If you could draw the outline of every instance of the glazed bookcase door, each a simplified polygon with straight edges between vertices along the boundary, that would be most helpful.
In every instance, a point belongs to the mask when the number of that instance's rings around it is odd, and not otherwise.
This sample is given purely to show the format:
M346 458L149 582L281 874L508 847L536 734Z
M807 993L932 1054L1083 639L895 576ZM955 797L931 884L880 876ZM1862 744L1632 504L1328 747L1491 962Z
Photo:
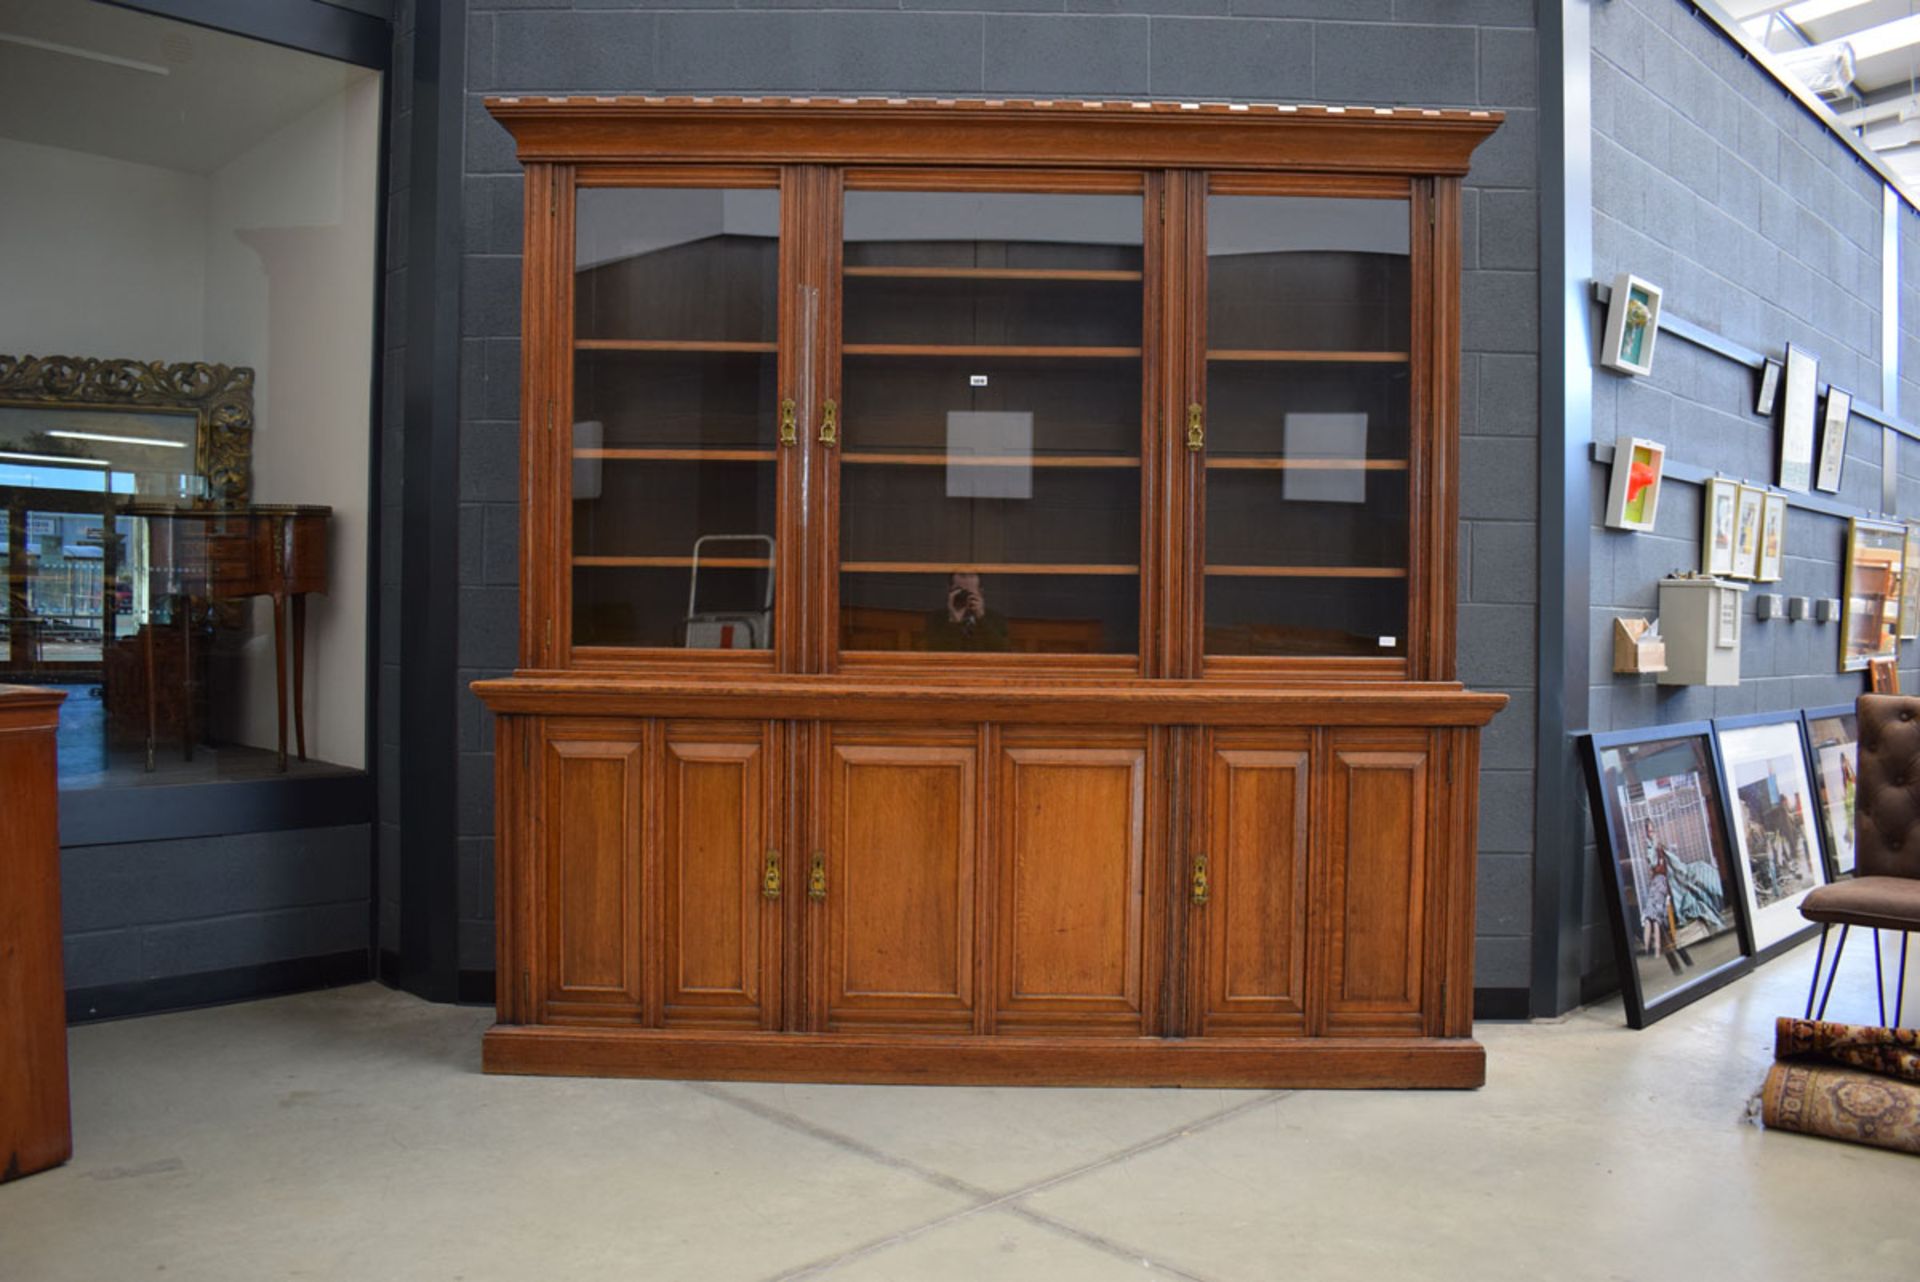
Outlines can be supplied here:
M822 612L828 670L981 666L1075 667L1122 674L1142 672L1142 622L1152 588L1148 424L1157 313L1147 282L1157 257L1158 177L1138 173L984 174L850 169L832 208L830 287L836 292L837 354L820 412L828 581Z
M1396 678L1417 670L1421 615L1415 604L1421 572L1417 492L1425 464L1428 309L1426 201L1404 181L1346 183L1214 175L1190 188L1186 261L1193 280L1187 319L1188 394L1176 435L1188 465L1191 652L1200 657L1195 675L1244 674L1274 668Z
M556 251L571 255L553 322L567 333L557 448L558 536L567 553L561 605L575 662L726 662L763 668L783 666L800 563L793 491L805 397L798 356L813 322L794 286L790 186L778 169L588 169L583 168Z

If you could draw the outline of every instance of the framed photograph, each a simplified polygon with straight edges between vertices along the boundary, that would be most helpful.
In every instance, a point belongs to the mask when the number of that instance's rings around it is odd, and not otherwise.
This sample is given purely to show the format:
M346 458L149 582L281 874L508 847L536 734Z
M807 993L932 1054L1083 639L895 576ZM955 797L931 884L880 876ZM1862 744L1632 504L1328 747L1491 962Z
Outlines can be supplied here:
M1602 366L1627 374L1644 376L1650 373L1657 334L1662 291L1659 287L1628 273L1616 275L1612 288L1602 354Z
M1920 638L1920 522L1910 521L1906 523L1907 532L1902 559L1903 570L1900 594L1901 607L1898 635L1901 640Z
M1712 477L1705 482L1703 499L1702 572L1719 577L1729 577L1734 573L1736 514L1740 484L1728 478Z
M1855 866L1855 812L1857 781L1857 719L1854 705L1844 704L1803 711L1804 730L1820 803L1821 826L1830 880L1853 874Z
M1736 867L1718 786L1709 722L1586 735L1582 740L1591 805L1629 1025L1640 1029L1746 972L1751 950L1739 916Z
M1904 558L1908 534L1905 524L1854 517L1850 522L1843 586L1840 670L1864 671L1874 659L1897 660Z
M1825 403L1825 411L1820 438L1818 466L1815 481L1816 489L1836 494L1840 489L1851 408L1851 393L1830 386Z
M1730 826L1738 856L1739 881L1753 954L1759 958L1780 951L1809 936L1816 928L1797 911L1807 892L1829 881L1817 814L1818 806L1798 713L1790 710L1714 720L1713 726Z
M1733 577L1753 580L1757 575L1765 492L1757 487L1742 485L1738 487L1734 554Z
M1771 358L1766 358L1761 369L1755 403L1755 415L1770 417L1775 409L1782 371L1782 363Z
M1788 343L1784 367L1779 486L1784 490L1803 493L1811 491L1815 442L1815 408L1817 396L1818 358L1804 349Z
M1623 435L1617 441L1611 476L1606 523L1609 527L1639 531L1654 530L1666 454L1666 448L1657 442Z
M1785 495L1769 492L1764 495L1761 523L1760 544L1756 580L1773 583L1781 579L1785 523L1787 512Z

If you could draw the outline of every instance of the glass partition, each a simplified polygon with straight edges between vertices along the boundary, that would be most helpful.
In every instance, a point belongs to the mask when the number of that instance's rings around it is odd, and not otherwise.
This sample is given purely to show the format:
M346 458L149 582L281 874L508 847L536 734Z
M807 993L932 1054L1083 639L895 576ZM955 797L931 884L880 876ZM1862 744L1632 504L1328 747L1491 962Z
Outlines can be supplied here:
M852 191L845 196L841 389L836 432L839 453L840 643L842 650L1137 654L1140 628L1143 199L1136 195Z

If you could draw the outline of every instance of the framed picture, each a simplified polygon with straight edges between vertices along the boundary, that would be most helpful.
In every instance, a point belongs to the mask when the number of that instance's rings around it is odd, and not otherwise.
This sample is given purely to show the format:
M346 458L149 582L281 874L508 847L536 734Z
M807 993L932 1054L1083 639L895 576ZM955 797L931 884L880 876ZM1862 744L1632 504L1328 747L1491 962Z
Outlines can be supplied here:
M1639 531L1650 531L1654 529L1664 467L1666 448L1657 442L1623 435L1617 442L1611 475L1606 523L1609 527Z
M1627 374L1644 376L1650 373L1657 335L1662 289L1626 272L1615 277L1610 300L1602 354L1602 366Z
M1906 525L1907 531L1902 560L1903 569L1900 594L1900 620L1897 634L1901 640L1920 637L1920 522L1908 521Z
M1825 403L1825 411L1820 438L1819 456L1815 488L1830 493L1837 493L1840 488L1851 408L1851 393L1830 386Z
M1803 711L1804 730L1820 803L1821 826L1830 879L1852 875L1855 867L1855 812L1857 781L1857 719L1854 705L1844 704Z
M1818 808L1798 712L1773 712L1714 720L1713 727L1730 827L1738 854L1739 883L1745 906L1752 952L1758 957L1780 951L1805 938L1816 928L1797 911L1807 892L1829 881L1817 814Z
M1740 485L1737 498L1733 577L1752 580L1757 575L1765 492L1757 487Z
M1908 534L1904 524L1855 517L1850 521L1843 587L1840 669L1844 671L1865 671L1873 659L1897 659L1904 558Z
M1773 413L1776 405L1782 370L1781 362L1770 358L1766 358L1761 369L1755 403L1755 414L1769 418Z
M1735 559L1735 522L1740 484L1728 478L1712 477L1705 482L1703 499L1702 572L1719 577L1728 577L1733 574Z
M1818 360L1812 353L1790 344L1786 348L1779 476L1778 483L1782 489L1803 493L1811 491L1815 442L1815 407L1817 396Z
M1870 660L1868 666L1869 677L1868 686L1870 692L1878 694L1901 694L1901 686L1897 659L1892 657L1875 657Z
M1781 580L1785 522L1787 511L1785 495L1769 492L1764 495L1761 523L1760 545L1756 577L1758 581L1773 582Z
M1751 949L1739 917L1736 867L1718 786L1709 722L1583 736L1586 773L1629 1025L1640 1029L1746 972Z

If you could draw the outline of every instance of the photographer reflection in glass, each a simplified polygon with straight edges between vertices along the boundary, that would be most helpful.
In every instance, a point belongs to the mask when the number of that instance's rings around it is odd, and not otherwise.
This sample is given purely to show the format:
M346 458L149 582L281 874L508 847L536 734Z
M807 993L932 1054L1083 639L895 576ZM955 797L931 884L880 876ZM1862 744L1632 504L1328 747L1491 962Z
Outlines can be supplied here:
M950 575L944 609L930 613L926 632L928 649L939 651L1007 651L1011 646L1005 617L988 609L979 573L955 571Z

